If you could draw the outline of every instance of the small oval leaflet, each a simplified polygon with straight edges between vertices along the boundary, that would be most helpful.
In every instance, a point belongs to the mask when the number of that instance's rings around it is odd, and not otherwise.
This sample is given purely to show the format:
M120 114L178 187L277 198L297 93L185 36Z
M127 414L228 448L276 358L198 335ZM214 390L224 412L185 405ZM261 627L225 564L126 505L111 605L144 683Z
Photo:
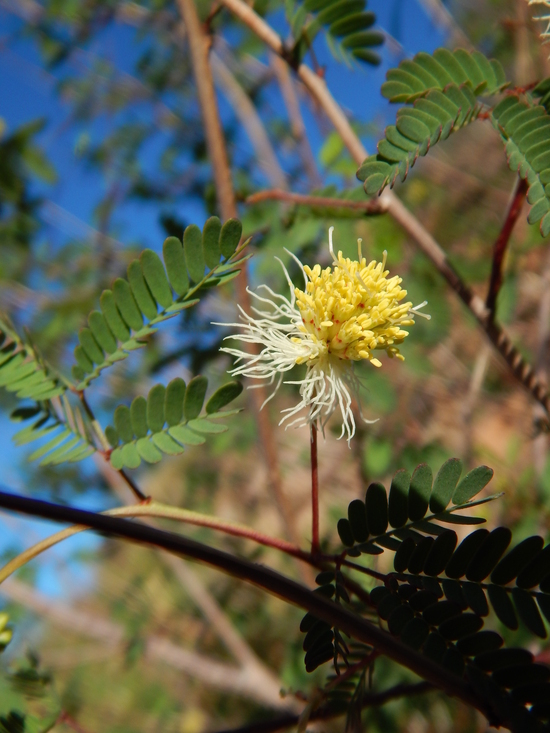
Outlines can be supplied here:
M141 396L137 396L132 402L130 407L131 423L134 434L138 438L142 438L146 436L148 431L147 414L147 400Z
M166 423L171 427L177 425L182 421L183 415L183 405L186 389L186 385L184 380L178 377L173 380L168 384L166 389L164 410Z
M424 537L416 547L409 561L408 571L413 574L418 574L423 571L425 562L434 543L433 537Z
M413 521L422 519L427 511L432 485L433 477L431 469L427 464L420 464L415 470L411 478L408 496L408 516Z
M373 535L380 535L386 532L388 524L388 501L385 487L379 483L371 483L367 489L365 502L366 510L366 521L368 525L368 532Z
M115 409L114 418L115 428L123 443L128 443L132 441L134 437L131 421L130 410L126 405L120 405Z
M459 483L452 497L452 502L456 505L465 503L469 501L481 491L489 482L493 476L493 470L486 466L478 466L467 474Z
M482 630L458 640L456 645L459 651L466 656L472 657L480 654L501 648L504 642L503 638L496 632L489 630Z
M446 575L450 578L457 579L462 577L465 573L472 559L490 533L485 529L480 529L473 532L462 541L454 553L445 569Z
M216 216L211 216L205 223L203 228L202 239L203 254L206 265L210 270L218 265L220 258L220 246L221 220Z
M510 543L512 534L508 528L502 527L498 527L490 533L474 556L467 568L466 576L469 581L480 582L486 578L496 565L506 550Z
M140 256L140 260L143 273L146 282L152 294L155 299L163 309L171 306L173 301L172 292L162 261L156 253L149 249L145 249Z
M489 585L487 591L490 603L498 618L506 627L512 630L517 630L519 625L515 610L509 595L501 586Z
M142 269L139 260L134 260L128 265L127 272L128 281L138 307L145 316L147 320L151 320L157 317L157 305L144 278Z
M232 381L221 386L209 399L206 404L205 410L207 414L211 414L216 413L239 396L243 390L243 386L241 382L236 381Z
M462 588L464 595L469 607L471 608L473 612L480 616L485 616L489 614L489 609L485 593L482 587L476 583L464 582Z
M451 500L462 471L462 462L456 458L451 458L442 465L435 478L432 492L430 498L430 509L434 514L445 510Z
M348 547L352 547L355 543L354 537L351 526L349 520L343 518L338 521L337 526L337 530L340 538L343 544Z
M368 536L367 520L365 508L365 504L361 500L358 499L351 501L348 507L348 519L355 541L359 543L363 543L367 540Z
M400 470L393 477L390 490L388 512L390 525L394 528L400 527L406 524L408 517L408 496L411 478L409 473L405 470Z
M170 282L172 287L178 296L183 296L189 290L189 281L184 254L183 246L179 239L173 236L167 238L163 244L163 257Z
M473 613L464 613L459 616L449 619L441 624L438 629L442 636L448 640L455 641L479 631L483 626L483 619Z
M236 219L229 219L222 226L220 234L220 246L221 254L225 259L229 259L234 253L240 241L242 234L242 225L240 221Z
M192 280L196 283L200 282L203 278L205 273L205 265L202 248L202 233L198 226L194 225L190 225L185 229L183 241L185 259L188 271Z
M187 420L195 419L200 414L203 404L207 387L207 379L202 376L196 376L190 381L186 391L184 402L184 414Z
M164 407L166 388L161 384L156 384L149 392L147 399L147 422L152 433L159 433L163 428L165 422Z
M404 539L394 556L394 568L396 572L401 573L406 571L408 567L410 559L416 547L416 542L411 538L409 537Z
M518 575L540 552L544 544L543 538L539 536L533 536L525 539L515 547L500 561L491 574L491 582L500 585L505 585L515 579Z
M543 639L547 637L546 629L537 605L532 595L528 592L517 587L512 589L512 597L518 614L521 620L533 634Z
M455 549L457 542L457 536L455 532L451 530L447 530L436 538L425 561L424 568L424 573L431 576L438 576L443 572Z

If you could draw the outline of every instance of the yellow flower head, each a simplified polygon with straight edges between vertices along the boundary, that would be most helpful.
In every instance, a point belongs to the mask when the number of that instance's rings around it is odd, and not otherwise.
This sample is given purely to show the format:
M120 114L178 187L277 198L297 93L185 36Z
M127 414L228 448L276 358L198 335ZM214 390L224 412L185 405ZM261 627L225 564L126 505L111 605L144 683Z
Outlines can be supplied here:
M355 431L355 422L352 409L352 395L358 399L358 381L353 371L353 363L365 359L378 368L382 363L372 354L376 350L385 350L389 356L403 359L398 347L409 333L402 327L413 325L418 311L425 303L412 307L412 302L404 302L407 292L400 287L401 278L395 276L389 279L385 252L382 262L373 261L367 264L358 241L358 261L334 255L331 226L329 233L329 250L333 259L333 267L304 266L295 258L304 274L304 290L294 287L283 266L291 291L290 301L263 285L270 299L251 292L258 302L269 304L270 310L253 309L258 318L250 316L241 309L242 323L227 324L243 329L243 334L227 337L264 346L260 354L225 348L221 350L237 357L237 366L230 372L234 376L241 375L278 383L269 399L275 394L283 380L283 374L297 365L307 364L305 379L286 383L299 384L301 400L296 406L285 410L281 423L295 417L288 425L303 425L320 422L322 429L336 409L340 409L342 416L342 437L346 434L349 442ZM306 407L309 412L296 417Z
M401 279L397 276L387 280L389 271L385 269L386 252L381 263L373 261L367 265L366 259L362 257L359 243L359 261L352 261L339 253L333 270L330 266L321 271L320 265L303 267L307 278L305 292L295 288L296 303L302 318L301 330L322 344L321 348L335 357L357 361L367 359L375 366L380 367L382 363L372 355L375 349L384 349L390 357L404 358L397 347L409 333L400 327L414 325L411 302L402 302L408 292L400 287Z

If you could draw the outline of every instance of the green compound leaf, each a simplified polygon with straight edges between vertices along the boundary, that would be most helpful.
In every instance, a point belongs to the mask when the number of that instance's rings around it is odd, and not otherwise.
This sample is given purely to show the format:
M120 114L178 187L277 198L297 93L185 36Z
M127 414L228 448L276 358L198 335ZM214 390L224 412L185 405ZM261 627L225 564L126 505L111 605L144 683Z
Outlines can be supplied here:
M455 492L461 464L457 459L450 459L440 470L437 481L432 491L432 471L425 463L417 466L412 477L406 470L398 471L392 479L389 501L383 484L371 484L367 491L365 503L356 500L349 506L347 519L341 523L341 528L346 546L352 549L351 555L368 554L380 554L384 548L397 552L403 539L411 538L417 546L424 534L440 537L445 534L446 539L438 541L437 548L447 548L455 534L439 523L474 524L485 522L484 518L461 515L457 512L497 498L496 496L474 501L466 501L449 510L445 509L451 496ZM437 575L442 573L447 562L454 563L453 547L451 551L445 550L444 555L431 556L429 574ZM423 571L423 565L419 563L420 554L416 554L413 562L414 572L419 573ZM430 500L435 496L433 506L444 510L427 515ZM462 549L457 556L459 563L464 556ZM456 566L463 575L467 568ZM398 559L399 567L403 561Z
M105 432L108 440L113 449L110 455L110 462L115 469L120 470L125 467L137 468L143 460L149 463L155 463L161 460L163 454L176 455L183 453L185 445L199 445L205 442L205 435L224 432L228 427L212 419L234 414L232 411L214 412L204 415L200 415L207 387L206 377L195 377L186 389L185 383L180 377L173 380L166 386L157 383L149 392L147 399L141 396L136 397L129 408L124 405L119 405L114 412L114 426L108 426Z
M248 256L240 257L246 242L237 250L243 228L238 220L229 220L223 227L216 216L206 222L204 232L193 224L184 231L184 244L175 237L166 238L163 247L164 262L153 250L145 249L138 259L131 262L127 270L127 280L119 277L114 283L112 289L104 291L100 298L101 311L93 311L88 320L89 328L82 329L79 335L79 345L75 350L74 378L78 380L77 388L82 391L106 368L126 358L130 352L144 347L148 336L156 332L159 324L199 302L197 295L209 288L218 286L238 275L239 270L235 268L246 260ZM190 279L195 283L190 289Z
M496 94L508 85L502 68L498 61L488 59L478 52L469 53L463 49L458 49L453 52L446 49L437 49L433 54L419 53L413 59L401 62L398 67L387 72L387 82L382 85L382 94L392 102L405 102L409 103L433 90L443 91L448 85L467 86L475 94Z
M285 4L286 13L295 41L294 47L289 51L298 63L302 59L320 30L324 28L328 46L335 58L348 64L354 59L373 66L379 65L382 59L373 49L383 44L385 37L383 33L369 28L377 21L374 13L365 10L367 0L306 0L302 3L288 0Z
M423 52L416 55L413 60L404 60L397 68L388 70L386 83L382 87L382 93L393 102L404 102L413 106L398 109L396 123L385 130L385 139L378 144L378 153L367 158L357 172L357 177L363 182L366 193L370 196L378 194L388 185L393 187L398 177L404 181L418 157L426 155L431 147L441 140L445 140L453 132L477 119L481 110L477 95L494 95L500 92L507 84L502 68L497 61L490 61L477 51L471 54L461 49L451 52L446 49L438 49L431 55Z
M17 446L47 439L31 453L28 460L39 460L43 465L82 460L96 450L92 430L88 420L84 419L79 409L73 409L67 395L68 381L63 379L44 362L28 339L24 341L7 320L0 319L0 386L12 393L19 399L35 400L35 405L25 405L12 412L11 419L17 422L38 419L15 434L14 441ZM103 353L90 329L83 329L82 339L95 356ZM84 359L89 362L82 346L78 346Z

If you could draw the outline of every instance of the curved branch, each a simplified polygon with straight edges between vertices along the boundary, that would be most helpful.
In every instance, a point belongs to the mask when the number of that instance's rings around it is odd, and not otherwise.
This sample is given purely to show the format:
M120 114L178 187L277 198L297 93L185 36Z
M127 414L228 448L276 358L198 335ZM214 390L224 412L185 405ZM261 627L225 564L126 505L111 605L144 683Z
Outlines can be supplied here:
M103 516L126 517L149 517L169 519L221 531L231 535L253 540L259 544L279 550L308 563L312 562L311 556L297 547L283 540L265 535L242 525L222 520L195 512L154 502L126 507L119 507L102 512ZM0 583L26 564L43 552L70 537L89 528L87 526L75 525L52 535L42 540L16 556L0 569Z
M371 646L379 652L412 671L446 693L477 709L490 719L493 725L504 725L514 731L514 722L506 719L506 712L489 710L485 701L479 698L466 681L415 651L370 622L317 593L267 567L257 564L176 534L163 531L126 520L16 495L0 492L0 506L7 509L60 522L87 526L102 533L131 540L143 544L161 548L178 555L207 564L238 579L248 582L289 603L297 606L324 620L350 636Z

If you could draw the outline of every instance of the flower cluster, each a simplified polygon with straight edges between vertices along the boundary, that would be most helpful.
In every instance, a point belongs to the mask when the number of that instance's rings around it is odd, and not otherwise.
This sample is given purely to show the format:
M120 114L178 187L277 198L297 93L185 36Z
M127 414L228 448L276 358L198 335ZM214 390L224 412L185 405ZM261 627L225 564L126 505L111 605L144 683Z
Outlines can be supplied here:
M241 307L241 323L226 324L242 329L242 333L228 337L263 347L259 354L226 347L221 350L236 357L237 361L231 375L267 380L276 387L268 399L273 397L282 383L284 374L297 365L307 365L304 379L285 382L300 385L300 401L293 407L285 409L281 423L298 426L317 423L323 429L331 415L339 408L342 418L341 438L346 435L349 443L355 432L352 397L358 398L359 383L353 369L354 362L367 359L375 368L382 365L373 352L383 350L391 357L403 358L398 348L409 333L403 328L413 325L417 312L425 303L415 307L404 301L407 293L400 287L401 279L397 276L388 279L385 252L382 261L367 263L361 252L361 240L358 240L358 261L334 255L331 226L329 233L329 247L334 267L304 266L296 258L304 277L304 291L294 287L283 265L290 289L290 299L275 293L265 285L259 287L270 297L251 292L260 307L253 308L255 316L248 315Z

